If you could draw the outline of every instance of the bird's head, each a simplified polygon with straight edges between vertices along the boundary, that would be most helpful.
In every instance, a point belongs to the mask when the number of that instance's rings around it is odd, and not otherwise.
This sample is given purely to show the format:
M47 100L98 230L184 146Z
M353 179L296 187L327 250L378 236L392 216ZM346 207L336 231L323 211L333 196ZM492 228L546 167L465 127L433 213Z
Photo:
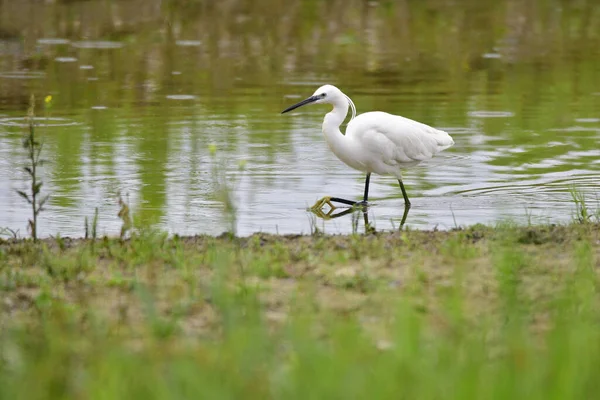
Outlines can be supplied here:
M336 87L332 85L323 85L316 90L313 95L304 100L285 109L282 114L293 110L304 105L309 104L333 104L341 98L347 97Z

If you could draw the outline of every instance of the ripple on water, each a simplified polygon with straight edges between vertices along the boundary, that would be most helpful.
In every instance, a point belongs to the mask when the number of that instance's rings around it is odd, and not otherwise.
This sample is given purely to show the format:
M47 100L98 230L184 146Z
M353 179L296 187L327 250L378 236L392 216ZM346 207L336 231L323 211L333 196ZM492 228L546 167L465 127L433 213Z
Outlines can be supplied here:
M579 123L595 123L600 122L600 118L578 118L574 120Z
M479 110L475 110L477 111L472 111L468 113L468 116L478 118L504 118L513 117L515 113L508 111L495 111Z
M37 40L38 45L39 44L46 45L60 45L69 44L70 40L62 38L41 38Z
M78 41L71 44L73 47L85 49L116 49L124 47L124 43L116 41Z
M484 58L491 59L498 59L502 58L502 55L498 53L485 53L481 56Z
M56 62L65 63L70 63L78 61L78 59L74 57L57 57L54 59Z
M428 168L430 165L439 163L445 166L455 165L456 164L460 165L464 165L465 161L473 159L472 155L468 154L444 153L439 154L435 156L437 157L428 162L428 164L423 163L414 167L417 168Z
M34 119L36 126L47 127L60 127L80 125L80 123L71 119L58 117L40 117ZM9 118L0 118L0 125L16 127L25 127L29 126L27 118L23 117L13 117Z
M451 126L447 127L438 127L436 128L446 132L451 135L458 134L477 134L481 133L480 131L473 128L465 127L454 127Z
M199 46L203 43L201 41L197 40L178 40L174 43L178 46L187 47L192 47Z
M600 149L596 149L594 150L570 151L563 155L562 157L564 157L572 159L579 159L585 157L592 157L596 158L600 157Z
M586 126L588 127L580 126L569 126L571 127L559 128L555 128L549 129L549 131L560 132L600 132L600 127L592 127Z
M454 193L463 196L486 196L493 195L499 198L509 198L513 200L531 200L539 203L539 196L552 197L556 200L565 201L570 201L571 198L568 189L574 187L585 193L588 192L595 193L595 189L600 185L600 175L580 172L576 173L568 172L564 172L548 174L537 179L532 179L525 181L511 182L507 184L502 184L490 185L474 183L475 184L462 185L462 189L455 187ZM556 194L563 194L557 198Z
M177 94L173 95L167 95L166 97L167 99L176 100L192 100L196 98L196 96L192 95L180 94Z
M9 71L5 72L0 72L0 78L11 79L39 79L45 77L45 73L40 71Z

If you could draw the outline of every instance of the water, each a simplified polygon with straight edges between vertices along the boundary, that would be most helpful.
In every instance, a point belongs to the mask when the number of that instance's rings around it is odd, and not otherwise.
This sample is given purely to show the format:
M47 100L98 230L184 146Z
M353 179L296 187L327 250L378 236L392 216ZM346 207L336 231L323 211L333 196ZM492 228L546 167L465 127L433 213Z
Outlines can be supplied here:
M405 224L413 229L442 228L511 219L520 222L565 222L574 216L571 188L583 192L592 208L600 208L600 18L593 4L538 1L463 2L452 5L442 1L407 2L321 1L281 0L162 3L157 0L41 3L17 0L0 2L0 225L25 234L30 210L14 189L26 189L25 153L20 144L29 94L38 98L39 134L44 143L44 191L53 197L40 220L40 235L83 236L85 219L98 207L100 233L119 234L118 195L127 198L137 219L177 234L219 234L233 226L241 236L255 232L308 233L316 227L332 234L353 231L353 215L324 220L305 209L325 195L360 199L365 176L344 166L328 149L319 128L327 106L306 107L281 116L281 110L308 96L321 84L334 83L353 99L359 111L382 110L412 118L450 132L457 145L405 173L405 184L413 205ZM393 177L371 177L369 219L379 231L397 228L403 215L403 197ZM224 181L230 188L236 216L232 220L222 189ZM44 112L43 98L52 95L52 108Z

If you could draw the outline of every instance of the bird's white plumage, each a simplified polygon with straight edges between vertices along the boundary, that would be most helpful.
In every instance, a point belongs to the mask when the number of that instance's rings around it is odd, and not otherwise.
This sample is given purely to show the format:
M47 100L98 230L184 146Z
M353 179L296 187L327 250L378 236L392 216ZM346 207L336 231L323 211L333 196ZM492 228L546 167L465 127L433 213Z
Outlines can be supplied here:
M432 157L437 153L455 144L451 137L445 132L413 120L384 112L369 112L360 115L352 120L347 127L345 136L352 141L356 141L361 152L357 154L363 168L356 168L366 172L374 172L378 174L390 174L400 177L400 168L413 166Z
M400 116L378 111L361 114L355 117L355 107L351 99L334 86L330 85L324 85L315 91L312 97L319 99L312 102L333 104L333 110L325 116L323 124L323 132L330 148L337 157L350 167L368 173L372 172L381 175L391 174L401 179L401 169L412 166L431 158L437 153L452 146L454 142L449 134L419 122ZM345 135L340 132L339 127L347 115L349 105L353 112L352 118L347 127Z

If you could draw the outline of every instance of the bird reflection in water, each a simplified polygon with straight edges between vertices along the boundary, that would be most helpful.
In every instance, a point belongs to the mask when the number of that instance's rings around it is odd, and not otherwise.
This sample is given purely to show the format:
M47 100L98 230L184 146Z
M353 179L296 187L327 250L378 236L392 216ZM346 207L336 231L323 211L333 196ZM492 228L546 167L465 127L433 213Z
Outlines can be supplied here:
M368 205L363 203L358 203L352 206L340 208L331 203L337 199L333 197L325 196L308 209L310 211L319 218L325 220L329 220L341 217L350 214L353 216L353 231L356 231L356 225L359 221L354 217L358 216L358 213L362 213L364 221L365 233L375 233L375 228L370 224L368 214ZM404 211L400 225L400 230L404 226L410 209L410 204L405 204ZM329 206L326 212L325 205Z

